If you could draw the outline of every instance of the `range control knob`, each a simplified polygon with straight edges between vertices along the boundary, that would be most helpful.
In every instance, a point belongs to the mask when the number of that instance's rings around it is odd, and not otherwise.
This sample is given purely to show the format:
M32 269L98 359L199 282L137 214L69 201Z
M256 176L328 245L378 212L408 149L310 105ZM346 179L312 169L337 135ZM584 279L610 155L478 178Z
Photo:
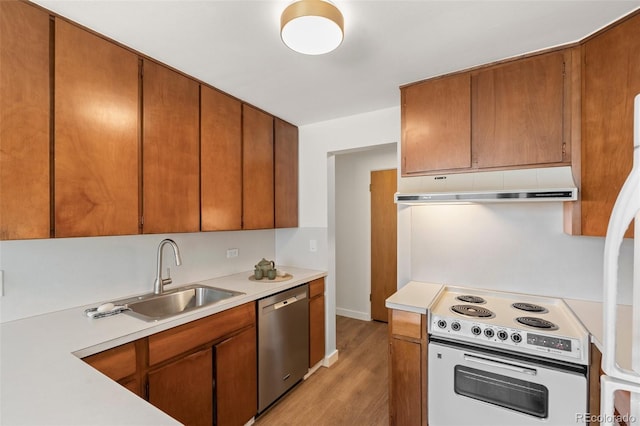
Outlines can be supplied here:
M473 326L471 329L472 334L477 336L481 334L482 332L481 328L478 326Z
M447 322L444 320L438 320L437 324L439 328L443 329L447 327Z
M522 341L522 337L521 335L517 333L513 333L511 336L511 340L515 343L520 343Z
M451 325L452 330L455 331L459 331L461 328L461 326L459 322L453 322Z
M505 341L508 337L508 333L504 330L499 330L497 334L498 339Z
M488 338L493 338L494 334L495 334L493 329L489 328L485 328L484 333L484 335Z

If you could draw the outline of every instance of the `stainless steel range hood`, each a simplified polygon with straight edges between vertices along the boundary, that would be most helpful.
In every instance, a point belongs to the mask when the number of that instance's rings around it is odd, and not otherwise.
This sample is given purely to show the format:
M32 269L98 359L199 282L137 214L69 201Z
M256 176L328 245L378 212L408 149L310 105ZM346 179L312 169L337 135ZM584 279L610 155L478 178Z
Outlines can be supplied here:
M400 178L398 185L398 191L395 195L396 204L460 203L519 202L535 202L572 201L577 199L578 191L572 177L571 166L538 168L502 171L480 172Z

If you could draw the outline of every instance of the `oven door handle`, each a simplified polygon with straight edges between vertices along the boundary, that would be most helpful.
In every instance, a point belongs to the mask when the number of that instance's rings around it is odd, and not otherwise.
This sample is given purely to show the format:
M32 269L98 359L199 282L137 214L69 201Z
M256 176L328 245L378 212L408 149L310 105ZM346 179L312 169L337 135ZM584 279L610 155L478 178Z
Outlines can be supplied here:
M512 364L507 363L503 362L505 361L488 359L486 358L468 354L464 354L464 360L484 365L500 368L524 374L532 375L534 376L538 374L536 369L524 367Z

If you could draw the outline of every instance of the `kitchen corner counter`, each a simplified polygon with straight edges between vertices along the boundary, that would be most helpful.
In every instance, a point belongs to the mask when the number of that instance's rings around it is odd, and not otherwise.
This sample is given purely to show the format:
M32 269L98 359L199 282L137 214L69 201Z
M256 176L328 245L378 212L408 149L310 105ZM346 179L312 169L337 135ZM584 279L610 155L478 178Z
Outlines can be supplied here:
M385 306L390 309L394 309L417 313L426 315L430 306L444 286L440 284L410 281L395 293L386 299Z
M148 322L123 314L97 319L90 319L84 315L85 308L98 306L100 301L93 304L0 324L0 424L25 425L63 424L68 425L158 425L179 424L177 421L94 369L80 359L98 352L241 305L325 276L327 272L288 267L283 268L294 276L290 280L278 282L250 281L251 271L197 282L206 285L234 290L246 293L207 307L155 322Z
M567 304L591 335L591 339L602 354L603 350L603 304L600 302L587 301L570 299L564 299ZM632 310L631 306L625 305L618 305L616 336L616 342L618 357L617 362L619 366L625 369L631 369L631 356L632 332L631 328L632 320Z

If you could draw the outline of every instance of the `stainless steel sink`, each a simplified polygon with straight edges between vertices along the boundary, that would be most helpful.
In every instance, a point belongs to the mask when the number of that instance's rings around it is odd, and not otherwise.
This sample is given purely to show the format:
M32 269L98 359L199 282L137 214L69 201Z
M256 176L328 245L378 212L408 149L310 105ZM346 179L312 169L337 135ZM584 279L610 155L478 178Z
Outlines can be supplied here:
M150 294L113 303L126 304L130 310L126 312L133 316L140 318L147 321L155 321L163 319L216 303L229 298L246 293L196 284L169 290L162 294Z

